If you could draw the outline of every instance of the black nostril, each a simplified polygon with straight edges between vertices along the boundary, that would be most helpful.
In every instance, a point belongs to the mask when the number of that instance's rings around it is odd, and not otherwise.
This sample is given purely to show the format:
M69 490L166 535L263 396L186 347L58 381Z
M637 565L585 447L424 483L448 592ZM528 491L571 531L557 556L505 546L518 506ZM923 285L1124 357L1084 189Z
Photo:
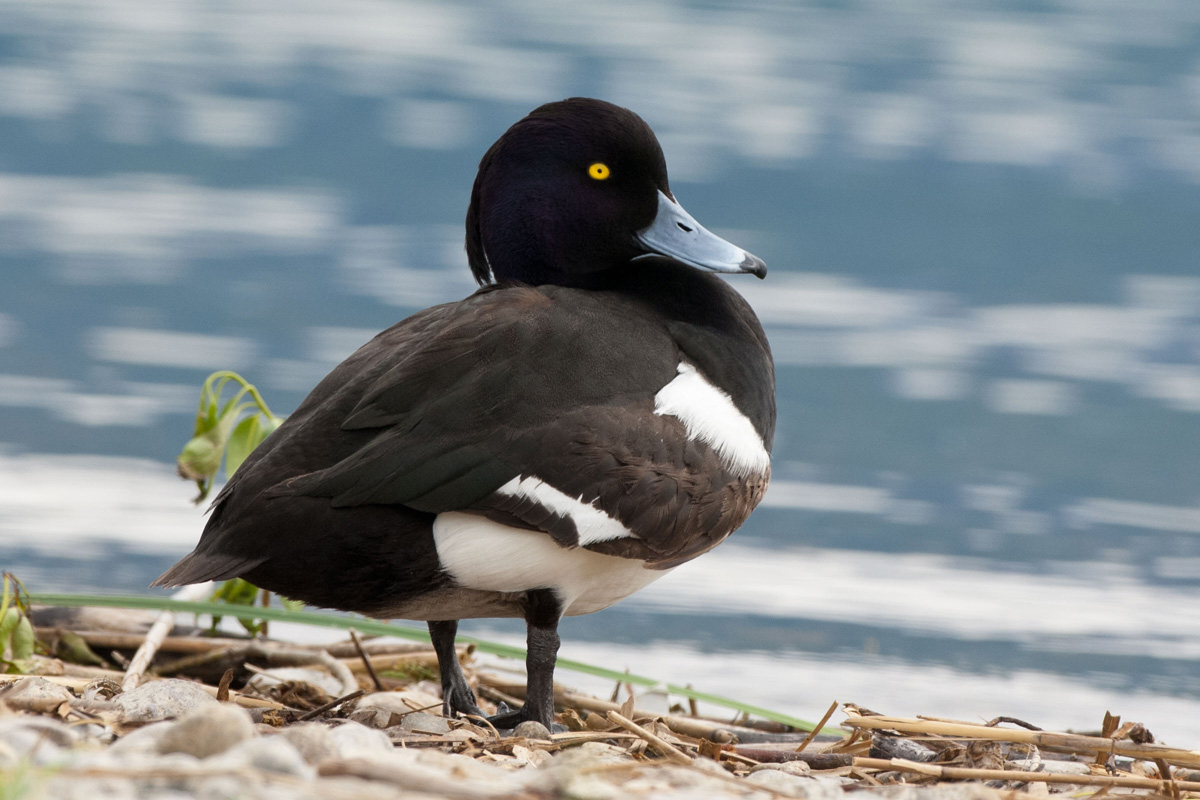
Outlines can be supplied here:
M678 227L685 232L689 233L693 232L693 229L680 222L676 222Z

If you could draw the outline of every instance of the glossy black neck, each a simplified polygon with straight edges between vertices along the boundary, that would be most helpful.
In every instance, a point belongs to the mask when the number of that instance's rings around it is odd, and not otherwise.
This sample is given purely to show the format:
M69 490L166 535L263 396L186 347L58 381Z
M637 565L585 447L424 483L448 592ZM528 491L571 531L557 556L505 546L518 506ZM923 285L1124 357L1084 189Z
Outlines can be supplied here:
M609 284L603 288L634 297L650 306L667 321L668 328L688 360L696 366L720 389L730 395L736 405L752 422L770 452L776 423L773 362L767 337L757 317L745 299L720 277L664 257L647 257L630 262L619 269L605 274Z

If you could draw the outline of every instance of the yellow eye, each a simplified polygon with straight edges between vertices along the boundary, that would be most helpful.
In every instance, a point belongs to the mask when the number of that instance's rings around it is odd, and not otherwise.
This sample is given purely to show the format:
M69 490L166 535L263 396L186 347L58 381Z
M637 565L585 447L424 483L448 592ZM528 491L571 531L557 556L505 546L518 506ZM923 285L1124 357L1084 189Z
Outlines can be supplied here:
M609 178L611 173L610 168L605 164L601 162L597 162L590 165L588 169L588 173L590 177L596 180L605 180Z

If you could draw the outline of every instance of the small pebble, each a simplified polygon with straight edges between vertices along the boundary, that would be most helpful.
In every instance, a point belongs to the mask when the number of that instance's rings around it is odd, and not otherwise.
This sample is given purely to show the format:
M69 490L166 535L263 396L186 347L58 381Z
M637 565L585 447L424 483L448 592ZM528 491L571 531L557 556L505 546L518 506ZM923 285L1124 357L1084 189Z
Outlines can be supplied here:
M339 757L345 759L364 757L368 758L391 753L394 748L387 734L352 721L348 721L331 729L331 735Z
M80 739L79 730L51 717L15 715L0 717L0 740L20 752L24 752L17 744L27 740L31 742L43 740L55 745L66 747L74 746Z
M158 752L163 753L185 753L202 759L222 753L232 747L255 737L256 733L248 713L235 706L215 703L194 709L165 730L158 743Z
M224 767L233 768L246 767L280 775L285 775L308 780L314 779L316 775L315 769L306 763L299 750L289 741L280 735L255 739L230 750L204 763L207 768L215 769Z
M567 769L576 769L586 766L632 761L632 757L622 748L602 741L589 741L575 747L564 748L555 755L555 766Z
M777 763L764 763L753 766L750 771L752 773L767 770L774 770L783 772L794 775L807 776L811 774L811 768L806 762L797 760Z
M73 756L70 747L77 740L58 720L20 715L0 719L0 767L14 767L23 761L30 761L39 766L57 767L70 761ZM0 776L0 797L3 796L4 779Z
M355 710L351 716L355 720L375 728L387 728L401 723L403 718L419 710L424 711L440 710L442 701L438 697L421 692L409 690L405 691L372 693L361 698L355 703Z
M217 704L216 700L193 682L174 679L150 681L130 691L114 696L113 702L120 712L123 720L127 722L152 721L180 717L190 710L202 705Z
M54 798L54 800L96 800L101 797L105 800L139 800L143 797L133 779L116 777L100 777L83 780L67 775L53 777L31 796L39 798Z
M326 759L333 758L339 755L338 744L330 728L326 725L319 723L299 723L283 728L278 735L290 742L297 750L307 763L314 765Z
M450 731L449 721L444 717L423 712L412 712L402 717L400 723L400 729L407 731L435 734L443 734Z
M39 677L30 676L18 680L4 693L3 700L6 705L15 710L36 713L53 713L65 702L72 701L73 695L68 689Z
M816 783L810 778L793 775L778 769L770 769L752 772L744 779L747 783L762 787L772 792L789 797L803 797L815 800L822 795L810 791L816 789Z
M701 756L694 759L691 766L695 769L715 774L728 775L729 771L717 761L706 757Z
M133 730L119 738L108 748L108 752L115 754L134 753L157 753L159 742L167 730L175 724L173 721L163 721L149 724Z
M534 720L526 720L517 725L512 734L514 736L528 739L549 740L551 735L549 730L541 722Z

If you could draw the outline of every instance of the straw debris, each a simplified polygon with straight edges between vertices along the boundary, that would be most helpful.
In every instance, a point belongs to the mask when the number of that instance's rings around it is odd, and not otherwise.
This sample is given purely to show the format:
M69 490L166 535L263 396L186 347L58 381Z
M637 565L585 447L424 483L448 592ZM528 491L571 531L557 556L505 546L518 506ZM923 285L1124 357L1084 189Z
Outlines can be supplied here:
M138 796L163 790L215 797L228 790L246 797L390 797L502 798L691 796L712 798L792 796L826 800L861 791L895 800L1008 800L1059 794L1086 797L1200 798L1200 751L1157 743L1145 724L1105 713L1095 734L1047 731L1028 721L1003 716L986 723L887 716L847 703L832 703L815 733L743 717L737 724L701 716L694 703L669 714L647 711L624 681L609 700L556 686L556 731L528 725L515 731L496 730L486 719L443 719L438 682L424 679L437 665L432 648L359 637L323 647L261 639L215 638L157 625L152 632L73 630L59 626L37 630L51 653L83 653L78 659L36 656L29 662L34 675L0 675L0 790L14 780L50 796ZM486 712L489 701L519 704L526 693L522 679L476 666L470 646L457 652ZM77 643L70 648L48 646L67 640Z

